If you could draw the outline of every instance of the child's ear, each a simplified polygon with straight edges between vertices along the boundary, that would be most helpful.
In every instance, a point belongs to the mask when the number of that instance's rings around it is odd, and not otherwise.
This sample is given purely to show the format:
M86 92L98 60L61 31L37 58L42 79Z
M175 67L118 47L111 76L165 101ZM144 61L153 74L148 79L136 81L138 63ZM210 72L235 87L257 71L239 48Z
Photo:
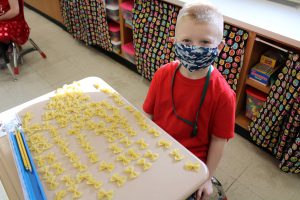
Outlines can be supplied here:
M224 47L225 45L225 41L224 38L218 46L218 53L220 53Z

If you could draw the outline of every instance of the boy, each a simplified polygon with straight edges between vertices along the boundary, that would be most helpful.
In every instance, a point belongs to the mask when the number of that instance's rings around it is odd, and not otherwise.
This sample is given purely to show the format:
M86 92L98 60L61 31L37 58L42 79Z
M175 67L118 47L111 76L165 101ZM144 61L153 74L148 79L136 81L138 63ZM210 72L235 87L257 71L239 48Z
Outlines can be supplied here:
M213 175L221 158L228 139L233 138L234 134L235 106L235 94L229 86L218 70L214 69L212 65L222 45L223 25L223 16L214 6L202 1L195 1L184 5L178 15L174 41L175 51L178 60L169 63L157 70L154 76L144 103L143 108L146 113L156 123L204 162L205 162L209 170L209 178L198 190L195 195L196 200L204 199L208 199L212 192L212 185L210 179Z

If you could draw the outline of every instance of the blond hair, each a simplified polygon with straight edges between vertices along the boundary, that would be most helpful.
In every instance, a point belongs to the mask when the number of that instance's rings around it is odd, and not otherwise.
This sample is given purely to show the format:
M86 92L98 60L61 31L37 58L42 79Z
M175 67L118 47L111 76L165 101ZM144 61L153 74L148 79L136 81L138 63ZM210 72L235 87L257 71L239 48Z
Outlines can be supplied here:
M196 23L211 24L215 25L218 29L220 37L220 40L222 40L224 25L223 15L221 13L216 7L207 1L203 0L196 0L198 1L194 1L186 3L185 3L181 10L179 12L177 19L177 24L183 17L187 16L194 20Z

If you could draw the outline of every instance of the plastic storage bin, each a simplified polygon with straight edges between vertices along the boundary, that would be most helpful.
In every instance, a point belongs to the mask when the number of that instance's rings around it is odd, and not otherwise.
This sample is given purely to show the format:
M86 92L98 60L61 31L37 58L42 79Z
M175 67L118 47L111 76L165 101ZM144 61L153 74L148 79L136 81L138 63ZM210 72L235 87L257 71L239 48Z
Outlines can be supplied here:
M109 22L108 24L109 28L109 33L112 41L119 42L120 40L120 25L117 23L113 22Z
M134 6L134 2L132 1L125 1L127 2L123 2L120 6L121 10L122 10L122 14L125 21L125 23L126 23L132 27L133 26L132 23L133 14L132 11Z
M114 52L118 54L120 54L121 50L121 41L115 42L116 41L111 41L113 49L113 53Z
M106 10L108 18L109 18L115 21L119 21L119 7L118 5L108 4L106 6Z
M246 116L250 119L252 120L256 118L263 104L266 100L267 99L267 95L264 93L253 88L250 87L246 89L247 98L246 103Z
M135 63L135 52L133 43L128 43L124 45L122 45L122 49L124 57L128 60L133 63Z

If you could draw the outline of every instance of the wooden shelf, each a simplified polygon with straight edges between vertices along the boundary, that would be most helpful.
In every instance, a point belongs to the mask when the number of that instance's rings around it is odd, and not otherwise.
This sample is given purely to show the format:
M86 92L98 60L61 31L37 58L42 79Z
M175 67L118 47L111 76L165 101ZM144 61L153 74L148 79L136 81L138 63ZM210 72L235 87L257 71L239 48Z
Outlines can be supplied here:
M120 24L120 20L117 20L108 16L107 18L112 21L117 23Z
M125 27L132 29L134 28L128 24L125 22L124 21Z
M241 113L236 116L236 121L234 122L246 130L248 130L248 127L250 123L250 119L245 116L245 113Z
M267 94L269 94L270 90L270 86L265 86L251 79L247 78L246 83L246 84L251 86Z

